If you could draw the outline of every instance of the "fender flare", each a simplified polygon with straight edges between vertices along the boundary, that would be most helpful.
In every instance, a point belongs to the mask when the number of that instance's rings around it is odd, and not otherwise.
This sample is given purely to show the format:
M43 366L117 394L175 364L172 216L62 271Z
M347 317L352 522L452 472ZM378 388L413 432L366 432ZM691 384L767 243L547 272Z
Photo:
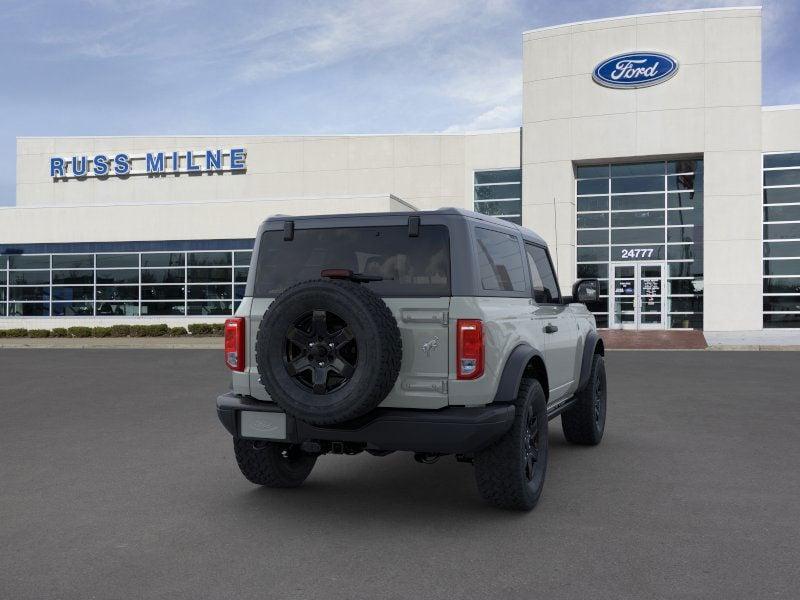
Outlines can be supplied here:
M540 351L527 344L520 344L514 348L506 361L494 398L494 402L512 403L516 400L524 372L530 360L537 356L541 358L544 364L544 356Z
M580 377L576 393L582 391L588 383L593 361L594 354L604 355L604 345L602 340L599 335L595 330L591 330L587 334L583 349Z

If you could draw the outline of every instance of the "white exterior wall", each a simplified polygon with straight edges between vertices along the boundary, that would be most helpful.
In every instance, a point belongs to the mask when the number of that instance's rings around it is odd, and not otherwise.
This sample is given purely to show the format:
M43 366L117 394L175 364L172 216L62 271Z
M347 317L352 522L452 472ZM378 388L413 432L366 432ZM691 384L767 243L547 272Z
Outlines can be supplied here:
M231 137L136 137L17 138L17 206L68 206L104 204L197 202L267 198L336 196L393 193L424 210L452 206L471 209L473 204L473 171L477 169L520 167L519 130L467 134L383 135L304 137L235 136ZM242 174L167 175L163 176L132 175L124 179L115 177L60 180L54 181L49 175L49 157L93 156L100 152L112 156L118 152L137 154L153 151L166 152L241 147L247 149L246 172ZM231 237L221 230L215 237Z
M524 34L523 222L543 235L557 250L561 281L566 284L575 278L575 195L574 162L608 162L702 154L705 168L704 325L707 330L761 330L761 151L762 145L761 74L761 10L756 8L689 11L612 19L535 30ZM591 74L597 64L614 55L635 50L663 52L676 58L680 66L677 75L662 84L640 89L608 89L593 82Z

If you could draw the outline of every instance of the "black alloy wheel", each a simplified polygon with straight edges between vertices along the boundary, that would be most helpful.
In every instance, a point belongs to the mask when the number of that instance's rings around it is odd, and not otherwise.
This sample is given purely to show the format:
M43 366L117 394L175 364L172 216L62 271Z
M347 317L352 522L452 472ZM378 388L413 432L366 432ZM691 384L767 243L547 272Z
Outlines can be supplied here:
M348 383L355 372L358 360L358 348L353 334L344 319L329 311L317 309L302 315L287 330L284 358L286 370L296 383L318 395L328 394L336 391Z
M529 405L527 409L526 422L526 428L523 441L523 451L525 466L525 475L528 482L532 481L536 473L537 462L539 457L540 441L539 434L538 417Z

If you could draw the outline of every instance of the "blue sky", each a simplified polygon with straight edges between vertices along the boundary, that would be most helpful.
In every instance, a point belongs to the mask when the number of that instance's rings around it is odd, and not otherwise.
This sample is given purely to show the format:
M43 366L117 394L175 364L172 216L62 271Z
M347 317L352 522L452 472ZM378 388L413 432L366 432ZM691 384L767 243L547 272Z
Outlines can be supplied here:
M533 0L521 1L389 0L192 2L187 0L79 1L3 0L0 4L0 48L3 58L0 98L0 204L15 203L15 136L206 134L312 134L450 131L515 127L521 123L521 33L527 29L579 20L627 14L702 7L752 5L754 1L646 0ZM800 103L800 74L795 57L800 56L800 1L768 0L764 4L764 104Z

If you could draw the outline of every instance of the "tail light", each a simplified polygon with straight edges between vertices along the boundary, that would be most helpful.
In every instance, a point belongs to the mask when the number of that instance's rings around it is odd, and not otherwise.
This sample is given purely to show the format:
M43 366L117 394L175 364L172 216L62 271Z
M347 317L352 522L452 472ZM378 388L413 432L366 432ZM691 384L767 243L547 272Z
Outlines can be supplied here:
M240 316L235 318L230 318L225 321L224 334L224 348L226 365L233 371L243 371L245 366L245 319Z
M474 320L458 319L457 324L457 379L464 380L469 380L481 377L484 372L484 342L482 320Z

